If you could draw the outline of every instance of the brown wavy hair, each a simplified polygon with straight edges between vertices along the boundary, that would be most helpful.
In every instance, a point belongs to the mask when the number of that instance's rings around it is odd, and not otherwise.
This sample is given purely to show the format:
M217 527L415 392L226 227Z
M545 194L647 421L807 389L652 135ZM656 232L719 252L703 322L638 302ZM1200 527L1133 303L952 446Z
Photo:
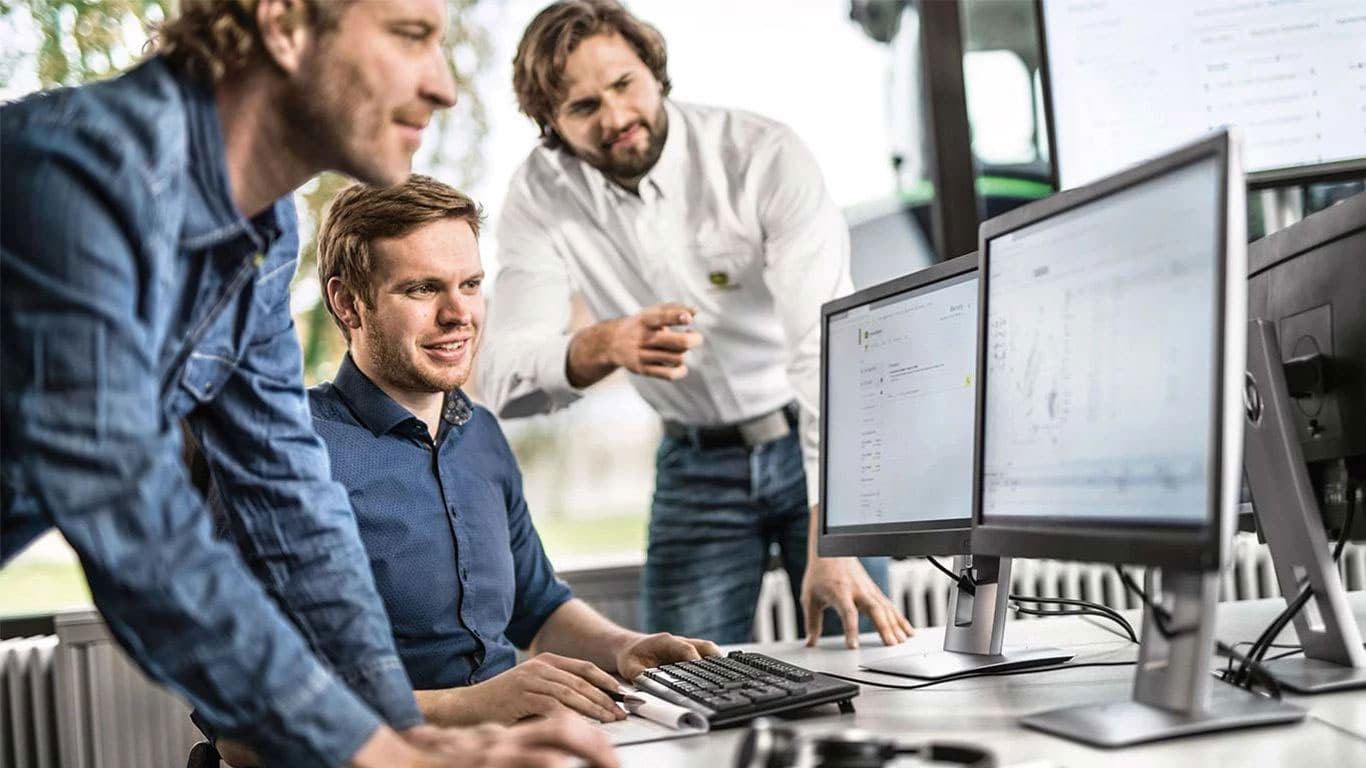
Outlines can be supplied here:
M217 83L229 74L240 71L257 55L263 53L256 21L256 11L260 0L181 0L179 14L158 26L154 31L148 45L151 53L162 56L179 69L204 82ZM352 0L302 0L306 23L321 33L334 29Z
M518 46L513 62L513 83L520 110L538 125L543 143L552 148L560 146L561 141L552 126L552 118L566 95L563 72L566 61L583 39L598 34L615 32L624 38L660 83L666 96L672 90L667 71L667 55L665 41L657 29L635 17L615 0L562 0L543 9L528 26Z
M318 234L317 245L317 270L327 308L344 337L349 341L349 330L341 321L331 303L326 287L331 277L338 277L351 293L373 309L373 289L371 276L375 267L371 245L373 240L402 237L429 223L449 218L466 221L477 239L484 214L480 205L457 189L424 175L412 173L406 182L388 187L374 187L356 183L340 191L329 205Z

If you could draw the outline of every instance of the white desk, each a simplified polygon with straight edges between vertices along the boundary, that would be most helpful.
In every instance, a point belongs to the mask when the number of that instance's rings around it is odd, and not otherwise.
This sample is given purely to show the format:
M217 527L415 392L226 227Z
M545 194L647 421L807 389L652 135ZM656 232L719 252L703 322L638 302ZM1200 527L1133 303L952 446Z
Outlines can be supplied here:
M1002 767L1033 761L1070 768L1099 765L1111 768L1166 766L1257 766L1333 767L1366 766L1366 690L1309 697L1286 697L1311 713L1301 724L1220 733L1115 750L1099 750L1022 728L1015 719L1028 713L1081 703L1121 700L1131 697L1132 666L1086 668L952 682L912 692L864 687L854 703L858 713L842 717L832 704L783 723L807 735L858 728L910 743L930 740L971 742L994 750ZM845 651L841 638L825 638L818 648L808 649L796 642L735 647L758 651L816 670L909 685L917 681L859 671L859 663L892 655L941 650L942 628L920 630L904 645L886 649L872 636L864 637L861 650ZM1136 646L1083 617L1011 621L1004 637L1008 645L1030 644L1062 646L1078 654L1074 662L1133 660ZM620 747L623 766L729 768L745 727L690 738ZM1229 642L1253 639L1285 603L1278 599L1220 605L1220 638ZM1359 621L1366 619L1366 592L1350 596ZM1293 625L1279 642L1293 641ZM1137 611L1129 617L1137 628Z

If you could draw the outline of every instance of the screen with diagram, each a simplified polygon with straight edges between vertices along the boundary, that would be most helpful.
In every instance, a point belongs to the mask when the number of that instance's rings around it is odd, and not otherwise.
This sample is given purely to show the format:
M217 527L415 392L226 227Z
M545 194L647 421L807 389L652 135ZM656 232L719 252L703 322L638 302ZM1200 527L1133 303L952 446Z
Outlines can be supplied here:
M1218 366L1215 336L1220 311L1215 281L1221 253L1220 163L1208 158L992 239L987 244L984 404L982 446L982 519L1012 516L1071 518L1093 522L1201 524L1208 519L1213 395Z

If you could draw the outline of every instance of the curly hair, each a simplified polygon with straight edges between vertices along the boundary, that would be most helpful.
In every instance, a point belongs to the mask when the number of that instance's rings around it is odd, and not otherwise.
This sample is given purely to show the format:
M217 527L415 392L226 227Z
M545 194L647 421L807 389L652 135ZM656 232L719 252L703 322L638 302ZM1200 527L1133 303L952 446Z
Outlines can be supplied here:
M262 49L255 15L260 0L181 0L181 13L157 26L149 42L150 53L162 56L179 69L204 82L217 83L227 75L242 70ZM333 29L352 0L304 0L303 5L307 24L322 33Z
M343 335L349 341L349 330L341 321L327 296L326 286L332 277L338 277L346 288L370 307L374 306L371 276L375 268L371 243L377 239L404 237L427 223L447 219L465 220L477 239L484 214L481 206L465 194L448 185L421 174L412 174L405 182L388 187L374 187L356 183L340 191L329 205L318 234L317 245L317 262L318 276L328 309Z
M538 125L543 143L552 149L562 144L552 125L553 116L566 95L563 72L567 59L584 39L597 34L618 33L624 38L662 86L664 95L670 92L665 41L657 29L635 17L615 0L562 0L543 9L528 26L518 46L513 62L513 83L520 110Z

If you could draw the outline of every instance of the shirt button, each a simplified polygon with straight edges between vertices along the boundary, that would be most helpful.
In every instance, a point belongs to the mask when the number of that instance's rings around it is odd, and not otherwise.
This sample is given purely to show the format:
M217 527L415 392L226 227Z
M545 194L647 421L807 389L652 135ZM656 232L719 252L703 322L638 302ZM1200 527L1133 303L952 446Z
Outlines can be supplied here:
M462 580L468 579L468 568L464 566L461 570L461 576Z

